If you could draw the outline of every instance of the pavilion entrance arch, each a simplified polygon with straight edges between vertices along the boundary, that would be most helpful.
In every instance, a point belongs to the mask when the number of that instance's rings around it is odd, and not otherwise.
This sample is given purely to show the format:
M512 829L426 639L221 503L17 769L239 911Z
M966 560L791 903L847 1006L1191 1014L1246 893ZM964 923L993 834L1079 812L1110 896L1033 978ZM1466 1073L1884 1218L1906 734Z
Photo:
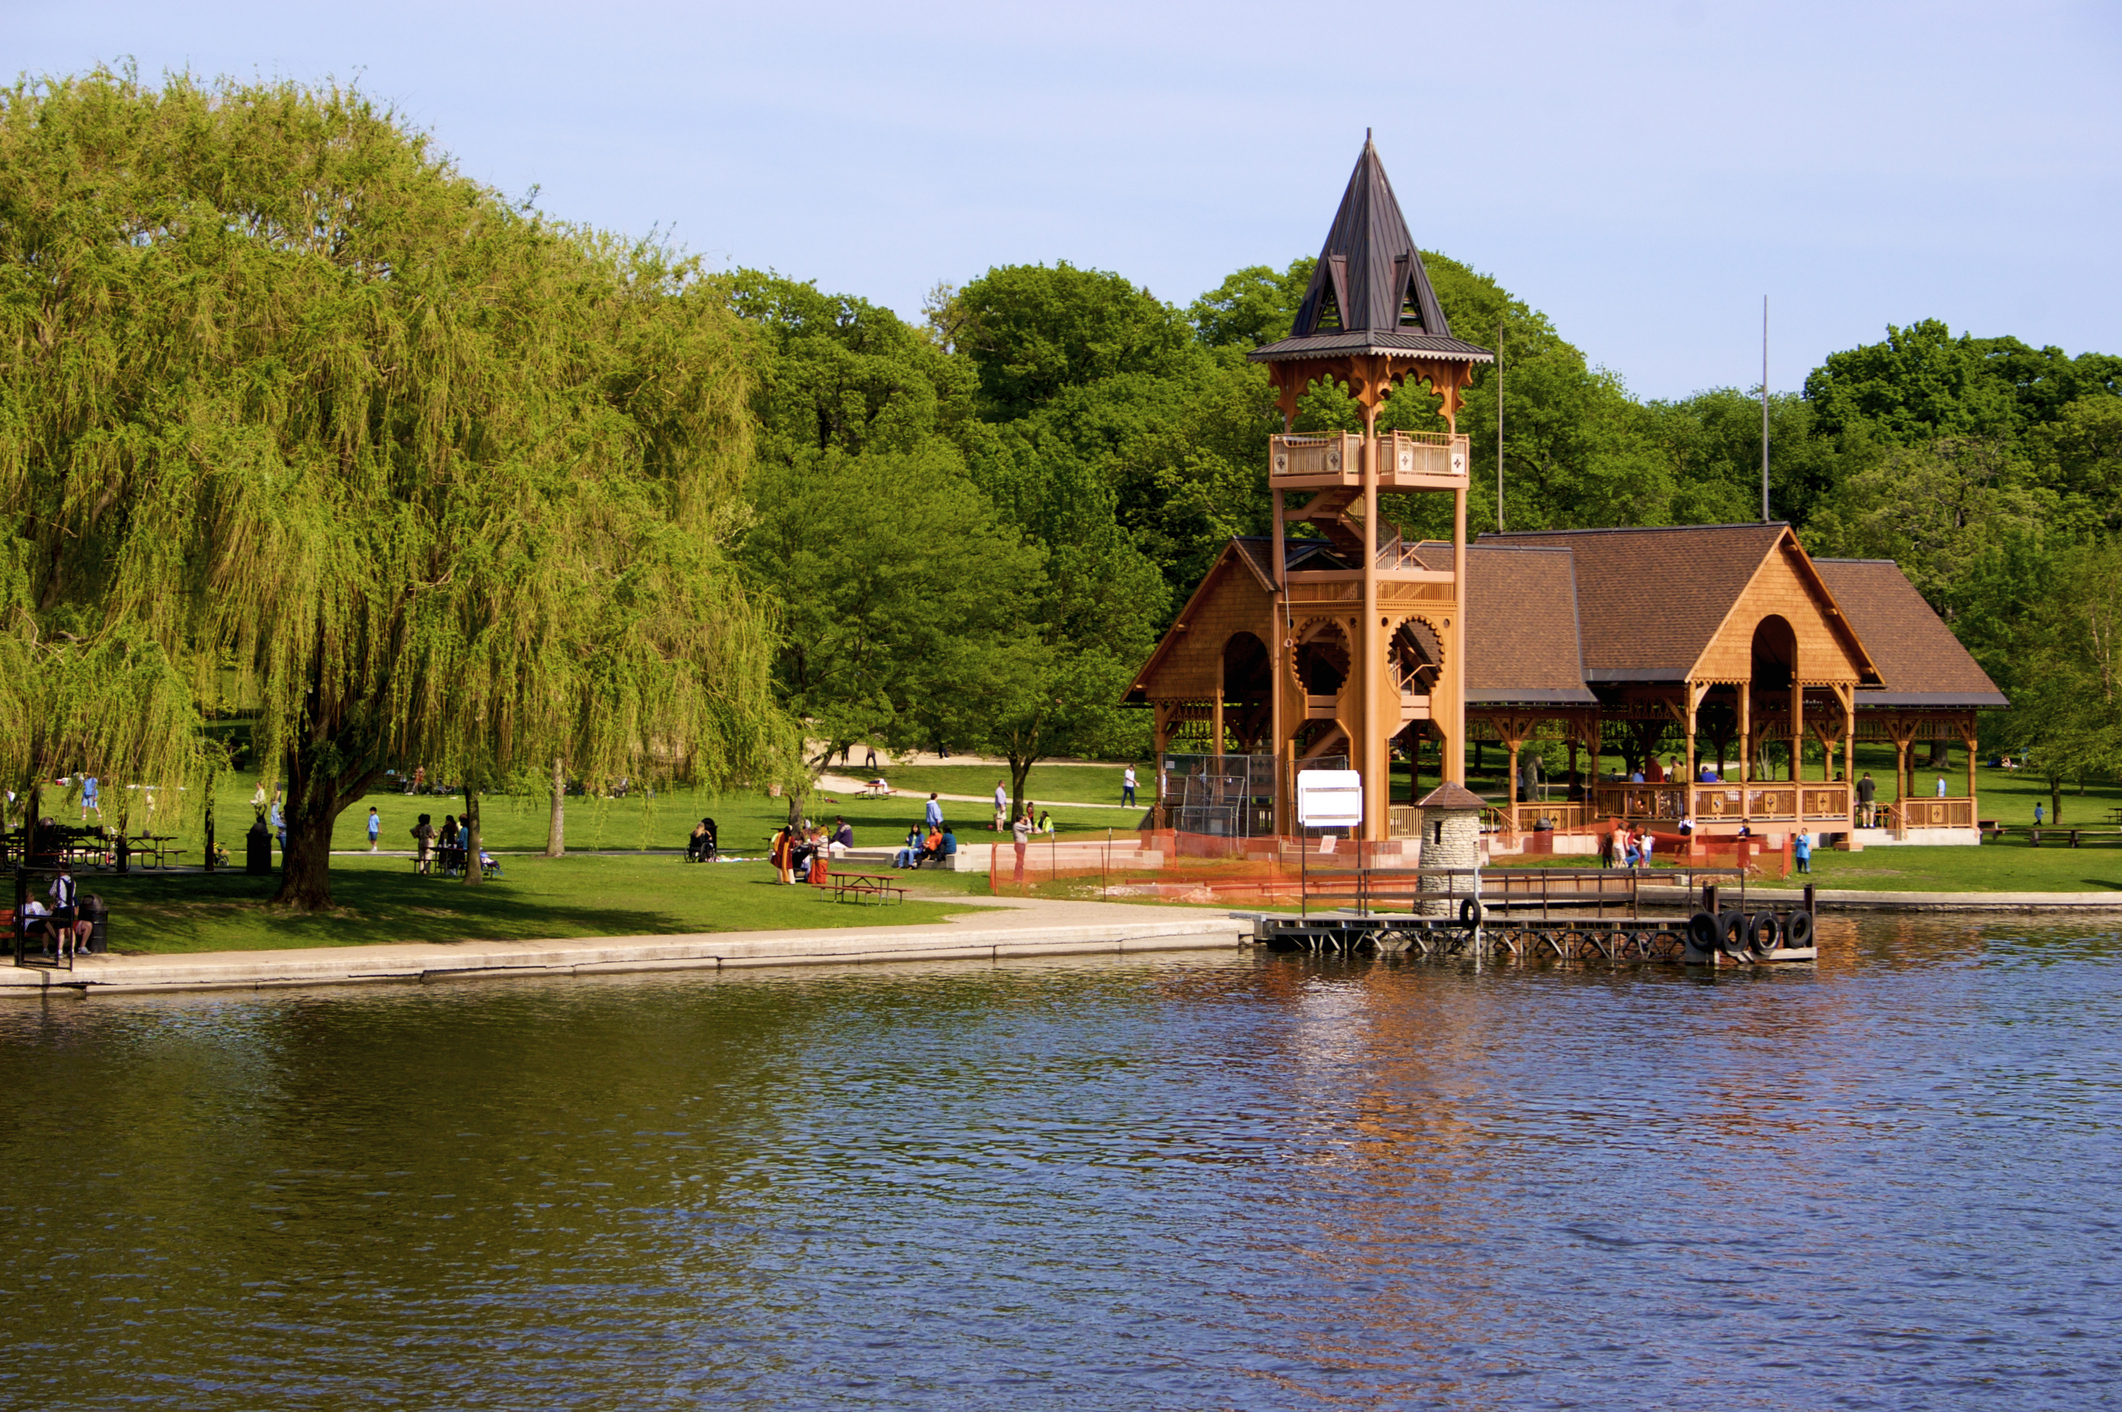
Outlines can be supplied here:
M1252 631L1232 632L1225 642L1221 653L1221 684L1222 718L1216 741L1220 752L1225 735L1234 740L1237 753L1248 754L1272 748L1275 685L1272 657L1266 643Z

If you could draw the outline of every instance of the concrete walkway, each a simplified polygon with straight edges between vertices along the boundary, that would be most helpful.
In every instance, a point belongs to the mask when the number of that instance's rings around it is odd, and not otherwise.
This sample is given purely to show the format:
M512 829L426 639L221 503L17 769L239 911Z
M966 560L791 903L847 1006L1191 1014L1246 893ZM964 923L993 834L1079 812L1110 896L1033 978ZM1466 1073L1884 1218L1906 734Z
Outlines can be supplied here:
M860 798L868 787L867 780L854 779L835 774L820 774L815 785L820 791ZM1139 816L1145 812L1145 806L1035 798L1035 803L1041 806L1119 810ZM988 817L992 814L993 794L969 795L938 792L937 798L942 801L972 803L984 806ZM893 801L906 801L918 805L926 801L929 791L907 789L896 791L891 797Z
M84 958L70 971L0 966L0 997L224 989L237 990L491 977L588 975L629 972L937 960L999 960L1013 957L1236 948L1251 941L1252 923L1226 913L1104 903L994 898L979 905L999 909L924 925L520 941L471 941L447 944L381 943L370 946Z

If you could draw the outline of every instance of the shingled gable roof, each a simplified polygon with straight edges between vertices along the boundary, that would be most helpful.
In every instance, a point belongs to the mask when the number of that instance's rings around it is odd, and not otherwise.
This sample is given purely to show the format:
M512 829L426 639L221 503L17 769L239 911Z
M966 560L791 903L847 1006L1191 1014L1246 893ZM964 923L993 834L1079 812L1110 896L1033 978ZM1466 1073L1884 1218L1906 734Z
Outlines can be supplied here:
M1883 679L1883 689L1865 691L1859 699L1861 706L2006 707L2007 699L1891 560L1819 560L1812 561L1861 639L1870 647Z
M1288 338L1255 350L1248 356L1257 362L1389 352L1482 362L1493 361L1489 350L1453 337L1369 134L1321 251L1315 271ZM1330 308L1336 317L1321 328L1322 317Z
M1227 572L1235 571L1239 565L1251 573L1263 591L1273 594L1274 586L1268 567L1272 559L1272 540L1253 537L1234 537L1200 581L1174 620L1174 627L1186 624L1196 607ZM1180 632L1168 628L1160 638L1150 657L1134 675L1129 691L1122 697L1123 703L1140 703L1146 699L1143 687L1180 640Z
M1568 548L1573 553L1585 680L1591 682L1684 681L1766 560L1788 537L1817 590L1832 604L1836 597L1783 522L1482 534L1479 546ZM1859 634L1843 616L1837 629L1863 665L1871 663Z
M1596 704L1597 698L1585 685L1573 557L1567 548L1469 546L1467 560L1468 598L1465 697L1470 704Z

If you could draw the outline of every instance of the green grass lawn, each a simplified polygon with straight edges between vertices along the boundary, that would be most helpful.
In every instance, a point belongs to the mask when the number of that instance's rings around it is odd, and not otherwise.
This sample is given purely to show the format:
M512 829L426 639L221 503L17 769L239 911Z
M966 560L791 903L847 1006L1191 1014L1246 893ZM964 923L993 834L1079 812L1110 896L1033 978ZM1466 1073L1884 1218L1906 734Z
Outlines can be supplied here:
M672 857L510 858L502 876L470 887L455 879L417 876L403 859L335 859L332 867L335 908L307 916L267 905L279 878L231 872L83 872L82 891L100 894L111 908L111 949L131 955L340 946L406 941L431 943L926 923L974 909L987 880L966 875L912 874L919 895L901 904L837 903L819 889L775 885L765 864L692 865Z
M786 816L786 802L754 791L716 796L687 787L616 799L570 796L566 802L566 838L569 849L597 851L683 848L693 823L704 815L717 819L725 851L762 854L767 841ZM366 851L366 813L374 805L383 821L379 847L385 850L411 849L410 831L420 813L429 813L438 830L446 814L463 814L463 796L412 796L390 791L371 793L340 815L334 830L334 850ZM815 793L810 800L811 818L824 825L843 815L854 828L857 845L897 844L922 815L926 787L917 795L910 791L892 800L864 800L830 792ZM544 850L550 800L540 796L481 796L482 834L492 851ZM240 866L256 776L224 775L216 792L217 837ZM184 851L176 861L196 865L201 859L202 831L197 817L173 819L165 805L148 831L135 794L130 830L175 834ZM1058 831L1102 835L1107 828L1132 828L1139 816L1114 810L1062 808L1050 809ZM978 804L950 804L945 814L965 841L993 838L986 830L991 811ZM54 793L46 795L45 811L63 823L81 822L79 803ZM103 819L111 827L119 824L121 791L106 789Z
M1814 852L1810 880L1823 888L1880 891L2049 892L2122 890L2122 844L2109 842L2072 849L2049 840L2036 850L2020 838L1978 846L1901 846L1868 848L1860 853ZM1809 878L1795 873L1788 881L1759 883L1764 886L1802 887Z

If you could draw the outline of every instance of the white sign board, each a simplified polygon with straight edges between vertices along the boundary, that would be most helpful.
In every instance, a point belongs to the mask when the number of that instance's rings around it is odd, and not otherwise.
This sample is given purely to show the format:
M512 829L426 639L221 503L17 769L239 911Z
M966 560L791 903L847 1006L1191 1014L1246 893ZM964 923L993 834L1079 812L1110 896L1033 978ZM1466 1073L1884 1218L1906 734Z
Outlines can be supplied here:
M1345 770L1306 770L1296 774L1298 822L1305 827L1360 827L1363 821L1363 786L1358 772Z

